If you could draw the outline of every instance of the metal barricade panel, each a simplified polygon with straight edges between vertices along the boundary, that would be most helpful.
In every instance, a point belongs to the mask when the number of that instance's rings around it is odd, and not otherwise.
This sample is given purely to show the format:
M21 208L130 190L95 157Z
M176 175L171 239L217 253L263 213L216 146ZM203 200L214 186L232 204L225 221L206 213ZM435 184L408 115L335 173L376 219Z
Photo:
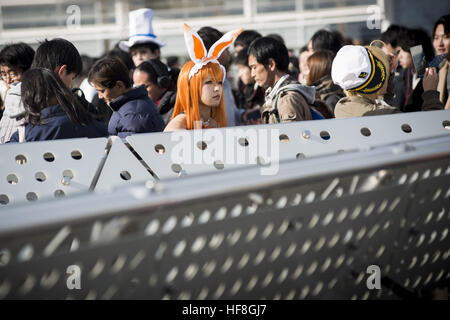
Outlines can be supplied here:
M85 138L39 142L31 142L24 144L7 144L0 146L0 168L2 175L0 182L0 205L7 205L31 202L44 199L57 198L87 192L102 160L105 155L105 149L107 142L106 138L89 139Z
M28 294L18 296L23 287L38 280L46 285L57 276L52 270L58 265L59 281L52 296L66 297L67 289L61 272L69 264L81 264L84 274L100 270L120 270L112 275L103 274L102 278L87 280L85 292L70 294L69 298L101 298L240 299L248 298L287 299L344 298L353 299L394 298L388 290L368 290L365 283L367 266L374 264L379 266L383 275L393 279L411 290L428 289L448 278L449 255L448 227L450 157L441 151L425 159L384 165L358 170L351 167L354 161L348 161L347 170L340 171L306 178L281 180L276 177L250 189L245 189L246 179L234 180L239 189L218 194L214 197L199 197L171 202L170 190L181 184L186 188L194 188L204 178L196 177L168 182L162 192L143 193L122 209L110 208L112 214L60 224L54 223L43 229L23 228L15 233L3 232L0 237L0 292L4 298L27 298ZM208 176L208 181L215 184L223 183L227 174L234 179L257 173L256 169ZM427 251L431 262L422 268L404 271L410 264L411 256L422 257ZM335 164L339 157L362 159L364 153L327 157L330 166ZM42 244L31 257L24 246L25 242ZM45 288L30 290L30 297L46 298ZM75 249L69 231L84 239ZM124 267L133 261L138 266L133 273ZM427 145L427 141L409 146L413 150ZM423 241L420 253L413 244ZM288 168L302 168L299 162L293 163ZM414 238L411 245L410 228L415 228ZM366 159L374 158L375 150L368 153ZM41 268L38 274L33 273L38 264ZM34 279L27 280L26 274L33 274ZM410 278L410 287L403 282ZM149 206L156 200L160 205ZM441 252L434 258L436 250Z
M143 182L154 179L149 171L148 171L125 145L119 137L111 137L111 146L108 155L101 171L101 173L95 186L95 191L107 191L122 186L130 185L137 182Z
M186 131L167 133L154 133L133 135L125 138L161 180L181 176L220 171L251 165L272 163L276 161L283 161L330 154L343 151L366 150L378 146L450 134L450 129L445 121L450 121L450 110L437 111L345 119L333 119L317 121L305 121L289 123Z

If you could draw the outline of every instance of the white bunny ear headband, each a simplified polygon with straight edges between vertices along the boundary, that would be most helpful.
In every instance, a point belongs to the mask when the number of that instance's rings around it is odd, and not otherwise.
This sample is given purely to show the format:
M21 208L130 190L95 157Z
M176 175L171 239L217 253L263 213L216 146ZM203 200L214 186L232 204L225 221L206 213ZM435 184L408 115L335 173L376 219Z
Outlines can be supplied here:
M204 66L210 62L217 63L222 68L223 72L224 79L225 79L226 73L225 69L217 60L226 48L232 44L237 37L243 30L242 28L231 31L225 34L217 41L212 45L208 52L207 51L201 37L186 24L183 25L185 41L189 54L191 59L195 64L190 71L189 76L189 81L193 75L194 75Z

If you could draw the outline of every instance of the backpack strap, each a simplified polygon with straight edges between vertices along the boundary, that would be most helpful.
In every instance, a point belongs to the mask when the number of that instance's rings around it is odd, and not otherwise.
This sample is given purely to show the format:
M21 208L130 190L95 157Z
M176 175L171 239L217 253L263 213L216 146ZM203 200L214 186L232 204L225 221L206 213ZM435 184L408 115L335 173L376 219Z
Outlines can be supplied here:
M285 86L279 90L273 101L272 108L268 113L274 115L277 121L276 123L280 123L280 119L278 110L277 105L279 97L284 93L291 91L295 91L299 93L303 96L302 92L301 92L296 84L291 84ZM312 120L321 120L325 118L310 106L309 107L312 116Z

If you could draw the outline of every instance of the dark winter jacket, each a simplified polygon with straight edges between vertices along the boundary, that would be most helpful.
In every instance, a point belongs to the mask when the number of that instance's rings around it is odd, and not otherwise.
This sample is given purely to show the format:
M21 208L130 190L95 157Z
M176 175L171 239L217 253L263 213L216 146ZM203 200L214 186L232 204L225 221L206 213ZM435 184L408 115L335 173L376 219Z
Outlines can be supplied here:
M25 139L27 142L32 141L39 141L76 138L86 137L91 138L106 137L108 136L105 124L99 121L94 120L86 126L75 126L70 120L67 115L59 105L55 105L53 106L47 107L41 110L41 115L40 117L43 124L36 125L28 124L25 127ZM18 130L11 137L10 142L19 142Z
M114 111L109 122L108 131L110 135L117 135L122 138L134 133L158 132L163 131L165 124L154 103L149 98L146 88L144 85L134 88L110 102L110 106Z

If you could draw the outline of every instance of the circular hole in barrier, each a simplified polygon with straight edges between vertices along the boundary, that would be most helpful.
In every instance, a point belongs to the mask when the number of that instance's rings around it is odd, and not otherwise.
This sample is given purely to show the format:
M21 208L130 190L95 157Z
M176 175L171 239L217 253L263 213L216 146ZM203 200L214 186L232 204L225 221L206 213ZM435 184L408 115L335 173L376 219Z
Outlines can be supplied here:
M329 140L331 137L328 131L321 131L320 133L320 137L324 140Z
M213 162L215 168L219 170L225 169L224 168L224 163L222 161L218 160L216 160L215 162L214 160L214 164Z
M297 153L296 158L298 159L302 159L306 158L306 155L302 153Z
M238 143L242 146L245 147L249 145L249 143L247 139L243 137L242 137L238 139Z
M281 134L279 137L280 142L284 143L288 143L290 141L289 137L285 134Z
M17 184L18 182L18 177L14 174L9 174L7 177L7 182L10 184Z
M9 198L8 196L4 194L0 194L0 205L7 205L9 202Z
M131 174L127 171L123 171L120 173L120 177L124 180L130 180L131 178Z
M411 126L407 124L403 124L401 127L402 130L406 133L411 133L412 131L412 130Z
M361 127L361 131L360 129L362 135L367 137L371 135L371 133L370 129L369 129L365 127L363 127L362 129Z
M157 144L156 146L155 144L155 149L156 153L161 154L165 153L165 147L163 145L159 144Z
M32 201L37 201L38 199L38 197L36 193L34 192L28 192L26 195L26 199L31 202Z
M76 160L80 160L82 157L82 155L80 151L76 150L75 150L71 152L71 157Z
M35 175L35 179L40 182L44 182L47 178L45 174L42 172L37 172Z
M16 163L20 164L22 165L27 163L27 159L24 155L20 154L21 155L17 155L15 158Z
M72 171L68 169L67 169L63 171L63 177L67 177L71 179L75 178L74 177L74 175Z
M54 192L54 196L57 198L60 198L65 196L65 192L63 190L59 189Z
M178 173L180 173L182 169L181 165L177 164L172 164L171 168L173 172Z
M197 143L197 147L201 150L204 150L208 147L207 146L206 142L202 141L198 141Z
M49 162L53 162L55 160L55 156L52 153L48 152L46 153L44 153L43 157L45 161Z
M450 121L448 120L444 120L442 123L443 127L448 130L450 130Z

